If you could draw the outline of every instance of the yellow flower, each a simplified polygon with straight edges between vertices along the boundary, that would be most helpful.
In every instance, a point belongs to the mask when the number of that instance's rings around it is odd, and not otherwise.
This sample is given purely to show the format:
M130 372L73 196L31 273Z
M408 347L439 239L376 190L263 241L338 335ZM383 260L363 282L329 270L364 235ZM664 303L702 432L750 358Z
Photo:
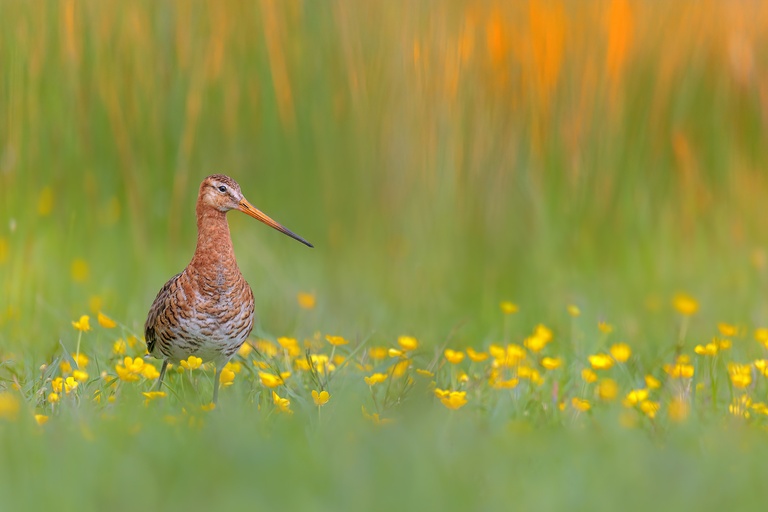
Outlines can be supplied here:
M703 345L698 345L694 348L694 352L699 355L710 356L715 356L717 353L719 348L718 344L714 341Z
M235 372L225 366L221 371L219 379L221 385L225 387L233 384L235 377Z
M444 390L440 388L435 388L433 391L436 397L440 399L447 397L450 393L450 391L448 390Z
M588 355L588 359L593 369L598 370L604 370L609 369L614 365L614 361L609 355L605 354Z
M597 393L600 398L605 401L611 401L615 399L618 394L618 385L614 380L609 378L605 378L600 381L597 386Z
M512 389L516 387L519 383L519 378L512 378L504 380L497 379L492 377L491 382L492 387L496 389Z
M198 357L191 355L185 360L180 360L180 365L185 369L191 371L199 368L202 364L202 359Z
M686 420L689 414L689 410L690 408L688 402L681 397L675 397L670 403L668 412L670 420L674 422L680 423Z
M676 310L681 314L685 316L691 316L697 312L699 306L697 301L691 297L685 294L677 294L673 300L673 305Z
M598 321L598 328L602 333L606 334L610 334L613 330L613 326L604 321L600 321L599 323Z
M768 377L768 360L764 359L758 359L753 362L754 367L763 375Z
M658 410L659 410L660 406L659 402L655 402L647 400L640 403L640 409L645 415L651 419L654 419Z
M371 347L368 352L370 358L376 360L380 360L386 358L388 354L388 349L384 347Z
M46 423L49 419L49 417L45 415L41 414L35 414L34 417L35 420L38 425L42 425Z
M492 364L495 367L512 367L517 365L526 358L526 352L524 348L515 344L511 344L507 345L506 349L497 345L493 344L489 347L489 351L494 360Z
M369 414L366 410L364 406L362 408L362 413L365 418L371 421L376 425L383 425L388 424L394 421L390 419L381 418L378 413Z
M622 363L626 362L631 356L631 348L625 343L617 343L610 346L610 351L611 355L617 362Z
M59 365L59 368L62 374L66 376L72 372L72 368L71 364L67 361L61 361Z
M719 339L719 341L716 337L712 342L716 342L719 350L726 350L730 348L731 348L732 344L731 340L727 339Z
M581 312L578 306L571 304L566 308L569 315L574 318L580 316Z
M449 409L456 410L464 406L467 402L466 395L466 391L450 391L447 395L440 398L441 403Z
M314 293L304 292L299 292L297 295L297 300L298 304L302 309L306 309L308 310L313 309L316 305L316 298Z
M242 369L242 366L240 362L236 361L230 361L225 365L224 369L226 369L230 370L236 374L240 373Z
M146 406L152 401L158 398L162 398L167 396L166 392L162 391L151 391L149 392L144 392L142 393L145 398L146 398L144 404Z
M83 382L87 381L88 377L88 373L82 370L74 370L72 377L78 382Z
M162 398L167 396L167 393L163 391L152 391L148 392L143 392L142 394L148 399L153 400L157 398Z
M419 343L417 339L411 336L399 336L397 341L401 348L405 351L412 351L418 349Z
M72 353L71 355L76 364L77 368L82 369L86 368L89 362L89 358L85 354L81 353L77 354L78 353Z
M117 325L115 321L105 315L101 312L98 312L97 318L99 325L105 328L113 328Z
M664 371L672 378L692 378L694 374L694 366L689 363L689 359L687 355L682 355L677 358L676 364L665 364L663 367Z
M144 363L141 370L141 373L144 378L148 380L154 380L159 378L159 372L155 366L149 363Z
M78 321L71 322L74 328L82 332L87 332L91 330L89 322L89 315L82 315Z
M119 378L124 381L129 382L139 381L139 376L142 372L144 364L144 359L137 357L138 358L125 357L122 362L123 364L117 364L115 368Z
M729 407L729 411L732 415L747 418L747 419L751 416L749 410L747 410L751 407L752 401L748 395L744 395L739 398L734 398L732 403Z
M212 402L208 404L206 404L201 406L201 410L205 412L209 412L215 410L216 406L216 404Z
M326 335L325 338L331 345L338 346L345 345L349 343L350 342L341 336L330 335Z
M260 339L255 342L255 349L265 357L272 358L278 355L278 349L276 345L268 340Z
M403 376L410 367L412 362L412 360L406 358L397 362L392 368L391 373L393 377L399 377Z
M387 375L382 373L373 373L370 377L366 376L364 379L367 385L372 386L378 383L384 382L387 378Z
M335 366L329 362L329 357L324 354L310 354L310 360L316 371L320 374L324 374L327 372L332 372L335 368ZM295 362L296 363L303 359L296 359Z
M312 390L311 394L315 405L319 407L324 405L328 402L330 398L330 394L324 390L319 393L315 390Z
M20 402L16 395L9 392L0 392L0 419L15 420L20 409Z
M270 373L263 372L259 372L260 381L265 387L269 388L273 388L282 385L284 381L280 377Z
M532 336L525 338L524 343L525 347L534 352L538 352L544 348L552 339L552 331L543 325L539 324L536 328Z
M631 407L643 402L647 399L648 395L648 389L643 388L630 391L627 395L623 403L627 407Z
M238 350L238 355L239 355L244 358L247 358L249 354L253 351L253 347L248 343L243 343Z
M295 338L285 337L279 337L277 340L278 344L287 352L288 356L293 358L300 356L302 352L300 346L299 348L298 342Z
M278 411L288 414L292 414L294 412L290 408L290 400L286 398L281 398L274 390L272 393L273 401L276 406Z
M74 260L73 259L70 270L71 272L71 277L74 282L81 283L87 281L89 274L89 268L87 262L82 259L78 258Z
M518 313L519 309L518 305L510 301L502 301L500 304L500 308L503 313L507 315Z
M524 346L533 352L538 352L542 350L546 345L546 341L542 338L535 336L529 336L524 341Z
M739 388L746 388L752 383L752 372L751 365L744 365L730 362L727 366L730 379L734 387Z
M581 375L582 379L587 383L592 383L596 381L598 377L597 378L597 374L590 368L586 368L582 370Z
M434 377L434 373L428 370L424 369L416 369L416 373L423 376L430 377Z
M589 401L585 399L581 399L576 397L574 397L571 402L573 407L581 412L585 412L591 410L591 405Z
M648 389L657 389L661 386L661 382L653 376L651 375L646 375L645 378L645 382Z
M757 328L754 334L755 339L760 343L768 350L768 328Z
M562 359L555 357L544 357L541 361L541 365L548 370L554 370L560 367L563 363Z
M60 401L60 397L59 393L55 392L50 392L47 398L47 400L51 403L56 403Z
M718 323L718 329L722 336L729 337L733 337L738 335L738 327L734 325L722 322Z
M72 377L70 376L65 379L63 385L64 383L64 389L66 394L68 394L72 391L77 388L79 383Z
M472 348L470 347L466 349L466 353L473 362L481 362L485 360L489 357L488 353L484 352L477 352Z
M461 351L457 351L450 349L445 349L444 354L445 357L451 364L457 364L464 360L465 354Z

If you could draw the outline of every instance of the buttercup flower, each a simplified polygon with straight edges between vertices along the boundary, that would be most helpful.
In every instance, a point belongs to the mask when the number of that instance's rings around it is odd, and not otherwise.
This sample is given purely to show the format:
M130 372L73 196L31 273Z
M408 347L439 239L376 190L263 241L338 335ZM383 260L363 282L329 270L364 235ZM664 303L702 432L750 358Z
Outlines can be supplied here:
M588 356L588 359L593 369L598 370L604 370L609 369L613 366L614 362L613 358L606 354L597 354Z
M115 321L105 315L101 312L98 312L97 319L100 326L106 328L113 328L117 325Z
M419 345L417 339L411 336L399 336L397 341L401 348L405 351L412 351L417 349Z
M453 364L457 364L464 360L465 355L463 352L450 349L445 349L444 354L446 360Z
M466 353L473 362L480 362L485 361L489 357L487 352L477 352L472 348L470 347L466 349Z
M365 381L368 386L372 386L378 383L384 382L387 378L387 375L382 373L375 373L370 376L363 377Z
M696 313L699 306L697 301L691 297L685 294L679 294L674 297L673 301L673 305L676 310L681 314L685 316L690 316Z
M518 305L510 301L502 301L500 304L500 308L502 312L506 315L517 313L519 309Z
M312 390L311 394L315 405L319 407L324 405L328 402L330 398L330 394L324 390L318 393L316 390Z
M316 298L314 293L302 292L297 293L297 301L299 306L303 309L313 309L316 304Z
M277 407L277 411L288 414L293 414L293 412L290 408L290 400L286 398L281 398L275 391L272 392L273 402Z
M185 369L191 371L199 368L202 364L202 359L198 357L191 355L185 360L180 361L180 365Z
M330 344L336 346L345 345L349 343L350 342L341 336L330 335L326 335L325 338Z
M631 354L631 348L625 343L615 343L610 348L610 353L614 360L620 363L624 363L630 358Z
M83 315L76 321L72 321L72 326L77 330L83 332L87 332L91 330L89 321L90 319L88 315Z

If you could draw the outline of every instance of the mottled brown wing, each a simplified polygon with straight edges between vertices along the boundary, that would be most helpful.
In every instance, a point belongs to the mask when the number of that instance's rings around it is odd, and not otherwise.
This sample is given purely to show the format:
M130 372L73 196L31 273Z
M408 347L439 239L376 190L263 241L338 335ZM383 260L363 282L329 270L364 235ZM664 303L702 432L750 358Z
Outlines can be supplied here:
M149 311L145 326L145 338L149 354L152 354L157 340L155 330L155 326L158 318L168 305L169 299L169 291L173 284L179 277L181 272L170 279L161 289L158 293Z

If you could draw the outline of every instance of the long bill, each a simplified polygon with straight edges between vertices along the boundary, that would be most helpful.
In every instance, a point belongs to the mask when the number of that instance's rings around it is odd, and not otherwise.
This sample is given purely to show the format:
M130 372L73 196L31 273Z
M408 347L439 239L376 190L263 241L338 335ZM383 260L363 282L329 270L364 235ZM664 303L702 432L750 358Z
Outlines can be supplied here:
M311 248L313 247L313 245L301 237L297 235L269 217L249 203L244 197L239 203L239 210L244 213L287 235Z

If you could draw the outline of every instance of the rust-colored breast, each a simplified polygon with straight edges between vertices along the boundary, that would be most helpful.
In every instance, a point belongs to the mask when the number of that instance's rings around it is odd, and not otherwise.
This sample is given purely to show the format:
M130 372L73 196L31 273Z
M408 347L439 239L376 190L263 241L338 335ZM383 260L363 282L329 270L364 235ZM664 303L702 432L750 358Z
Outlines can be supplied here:
M177 362L192 355L216 362L227 361L245 341L253 328L254 316L254 303L252 290L241 274L236 262L224 213L215 211L198 213L198 242L194 257L185 270L172 278L162 287L150 309L145 327L145 336L149 352L156 357Z

